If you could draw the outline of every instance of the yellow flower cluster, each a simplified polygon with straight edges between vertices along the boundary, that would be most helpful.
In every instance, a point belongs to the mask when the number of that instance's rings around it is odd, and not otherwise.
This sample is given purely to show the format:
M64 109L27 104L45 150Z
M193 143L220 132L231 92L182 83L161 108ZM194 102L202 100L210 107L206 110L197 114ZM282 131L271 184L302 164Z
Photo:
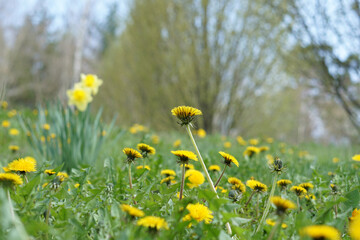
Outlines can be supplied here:
M185 176L185 178L187 178L189 182L187 185L191 188L197 187L204 183L205 179L202 173L199 171L193 169L189 169L191 170L186 171Z
M138 209L138 208L125 204L121 204L120 209L121 207L121 210L134 217L142 217L146 214L143 211Z
M209 210L205 205L198 203L196 204L188 204L186 208L189 212L189 214L188 214L183 217L183 221L188 221L195 220L198 222L205 221L206 224L209 224L212 220L213 218L212 211Z

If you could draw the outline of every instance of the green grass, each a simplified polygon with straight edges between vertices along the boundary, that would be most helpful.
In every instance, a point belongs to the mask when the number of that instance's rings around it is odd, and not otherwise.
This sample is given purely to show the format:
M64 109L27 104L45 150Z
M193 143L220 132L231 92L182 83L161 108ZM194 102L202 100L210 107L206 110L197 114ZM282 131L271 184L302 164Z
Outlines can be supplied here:
M219 185L230 191L231 187L227 181L227 177L236 177L245 182L252 177L268 185L268 192L260 195L260 214L256 217L256 195L245 210L244 206L251 193L251 189L247 188L238 201L234 202L228 197L228 193L219 193L219 200L210 190L209 185L206 181L200 187L191 189L185 187L185 197L181 202L175 197L180 188L181 170L174 155L169 152L174 149L173 142L179 138L182 142L178 149L190 150L195 152L184 127L179 127L179 131L159 133L151 131L132 134L126 129L115 127L107 134L98 156L94 162L68 172L70 177L55 191L41 185L54 181L55 176L48 176L42 172L50 167L60 172L62 164L54 165L26 140L26 133L22 129L19 136L8 136L8 129L0 128L0 139L1 165L5 166L11 161L19 157L34 156L38 161L37 172L28 174L29 182L10 192L18 222L12 220L5 191L0 190L0 201L1 213L0 236L5 236L9 239L26 239L30 236L34 239L217 239L231 239L225 228L225 223L230 222L235 239L267 239L272 227L265 224L259 232L253 235L264 210L273 176L267 164L266 154L278 155L287 167L280 178L293 180L293 185L311 181L316 187L310 191L317 197L315 201L300 200L302 211L294 210L288 213L283 221L289 226L278 231L274 239L300 239L299 230L305 226L315 224L324 224L336 227L343 234L343 239L350 239L347 233L348 218L355 207L359 208L360 197L359 168L360 164L351 160L352 155L359 154L355 147L345 146L324 146L314 143L309 143L298 146L287 145L283 148L282 143L276 141L270 145L262 139L260 145L270 146L270 151L258 154L249 160L242 155L246 147L238 144L235 138L228 137L224 140L220 135L209 135L204 138L195 137L206 165L217 164L224 168L219 151L224 151L236 157L241 166L228 168ZM129 189L128 176L128 166L125 162L126 156L121 152L124 147L135 147L141 141L156 148L156 154L145 160L146 164L150 166L151 170L137 170L136 166L143 165L143 160L137 160L132 167L133 189ZM137 219L132 219L118 207L123 203L130 204L143 210L147 216L159 216L165 218L170 229L157 232L149 232L146 228L136 225ZM188 228L189 222L183 222L182 218L188 213L186 209L187 203L204 203L213 213L214 218L211 224L192 222L192 227ZM159 172L163 169L174 169L177 174L175 179L178 183L168 186L160 183L162 177ZM22 117L31 122L37 123L38 119L31 110L21 110ZM281 193L277 187L275 194L291 200L296 203L296 195L289 191ZM12 154L8 149L8 144L16 144L20 146L20 151ZM341 192L335 198L330 187L331 183L337 185ZM21 129L17 117L12 117L10 126ZM48 208L51 202L51 215L47 225L44 215ZM8 120L7 111L1 110L0 120ZM276 220L275 209L271 206L269 218ZM155 133L160 139L159 143L152 143L152 137ZM199 162L192 161L196 170L202 171ZM214 183L221 173L210 173ZM224 141L231 141L232 147L225 150ZM299 157L299 152L305 150L310 153L304 157ZM332 163L333 156L341 159L339 163ZM338 205L338 216L335 218L334 205ZM329 176L327 172L332 172L335 176ZM74 187L79 182L79 188Z

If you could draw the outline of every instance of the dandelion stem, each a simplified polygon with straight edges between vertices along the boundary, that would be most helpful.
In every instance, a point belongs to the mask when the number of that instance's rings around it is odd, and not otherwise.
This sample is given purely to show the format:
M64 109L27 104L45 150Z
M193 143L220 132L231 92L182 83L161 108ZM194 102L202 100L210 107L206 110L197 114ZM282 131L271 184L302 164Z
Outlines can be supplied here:
M129 181L130 188L131 190L133 186L132 185L131 169L131 164L130 163L128 167Z
M260 217L259 216L259 202L260 194L258 194L257 197L256 213L256 218Z
M24 177L27 184L29 182L27 177L25 173Z
M252 198L255 193L255 191L252 191L252 192L249 198L244 207L245 209L249 203L250 202Z
M255 232L255 233L259 231L261 227L269 212L270 206L270 201L274 194L276 186L277 178L278 178L278 174L274 174L273 179L272 188L268 199L267 204L262 217Z
M182 200L184 186L185 174L185 165L183 162L182 167L182 176L181 185L179 197L179 200Z
M51 210L51 198L50 198L47 211L46 213L46 217L45 221L48 226L49 221L49 217Z
M301 209L300 204L300 200L299 202L300 197L298 195L297 200L297 206L300 212Z
M203 160L201 155L194 138L191 132L190 126L189 123L186 127L188 134L190 138L195 149L204 172L209 183L212 191L215 193L217 198L219 198L210 176L208 172L205 164ZM227 232L231 235L232 233L231 227L229 223L226 223Z
M226 164L220 176L214 186L216 188L222 178L225 171L227 167L227 166Z
M7 190L7 195L10 207L11 214L12 216L12 220L15 221L15 216L13 207L10 195L10 192L8 188Z

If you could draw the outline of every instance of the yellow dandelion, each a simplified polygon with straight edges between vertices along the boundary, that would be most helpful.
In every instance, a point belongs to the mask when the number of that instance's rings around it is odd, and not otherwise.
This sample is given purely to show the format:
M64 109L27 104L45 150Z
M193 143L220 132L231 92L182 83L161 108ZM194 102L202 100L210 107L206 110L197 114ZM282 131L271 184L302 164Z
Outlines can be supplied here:
M360 161L360 154L356 154L358 155L354 155L352 158L352 160L356 161Z
M332 159L333 163L337 163L341 160L339 158L335 157Z
M307 236L313 239L322 239L335 240L339 240L340 238L340 232L335 228L331 226L323 225L311 225L313 226L308 226L300 230L300 235L303 236Z
M227 190L220 186L218 186L214 188L217 189L215 190L220 189L221 191L221 193L227 193Z
M268 219L267 218L266 223L271 226L275 226L276 222L275 221L271 219ZM283 223L282 224L281 226L283 229L287 228L287 224Z
M19 134L19 130L14 128L11 128L9 131L9 135L14 136L20 135Z
M10 127L11 123L9 121L5 120L3 120L2 123L2 127L6 128Z
M173 115L177 117L181 122L179 123L182 125L187 125L191 123L197 115L202 115L202 112L198 109L188 106L180 106L176 107L171 110L172 114Z
M1 108L6 109L7 109L8 105L8 102L6 101L1 101Z
M270 201L276 206L277 212L277 214L280 215L284 214L288 209L295 209L296 207L296 206L292 201L284 199L278 196L275 196L270 199Z
M7 167L3 167L3 170L6 172L11 172L11 170Z
M23 181L19 175L11 173L0 173L0 183L5 187L9 187L23 184Z
M264 157L267 159L268 165L272 165L274 162L274 157L270 154L268 154Z
M162 218L154 216L147 216L145 217L144 217L139 220L138 219L137 225L147 227L150 229L156 230L165 229L169 229L167 222Z
M169 176L176 176L176 174L174 170L169 169L165 169L163 170L162 170L160 174L162 175Z
M9 145L9 150L13 152L17 152L19 150L19 146L15 145Z
M60 182L63 182L64 181L69 177L67 173L65 172L59 172L58 171L57 176Z
M246 146L247 144L247 142L240 136L239 135L236 139L239 144L243 146Z
M144 166L140 165L142 166L137 166L136 169L147 169L149 172L151 170L149 166L147 165Z
M77 188L81 185L78 183L77 183L73 185L75 186L73 187Z
M221 151L219 153L224 159L224 164L225 164L230 167L231 163L235 164L238 168L239 166L239 164L235 157L234 157L231 155Z
M204 221L207 225L208 224L212 221L213 218L212 211L209 210L205 205L198 203L194 204L188 204L186 208L189 212L189 214L188 214L183 217L183 221L188 221L195 220L198 222Z
M9 118L11 118L17 115L17 111L14 109L12 110L10 110L7 115L8 115Z
M46 188L44 187L48 186L48 183L44 183L42 186L42 188Z
M188 163L189 159L191 159L195 161L198 161L196 154L190 151L182 150L177 150L175 151L171 151L171 153L178 157L179 161L177 162L182 163Z
M80 87L89 89L92 95L96 95L98 92L99 87L102 85L103 81L96 76L97 75L89 74L81 74L81 81L79 84L78 82L79 86Z
M85 111L87 107L88 103L89 103L93 100L92 99L91 93L89 89L80 87L79 85L75 85L74 89L70 90L67 91L67 95L69 99L69 101L68 103L70 106L75 105L78 110L81 111Z
M145 216L145 213L141 210L135 207L125 204L121 204L120 209L121 207L121 210L134 217L141 217Z
M206 136L206 131L203 129L201 128L197 130L196 134L201 138L207 137Z
M55 174L56 172L52 169L48 169L44 171L44 173L49 175L50 176Z
M152 135L151 140L153 144L159 144L160 140L159 136L155 135Z
M259 152L264 152L269 150L269 147L267 146L262 146L260 147L259 148Z
M194 165L192 164L185 164L185 170L194 169ZM184 164L179 165L182 167L183 165Z
M308 191L304 188L299 186L293 186L290 190L296 193L297 196L301 196L306 194L307 192Z
M260 149L254 146L248 146L244 152L243 155L246 156L250 157L251 158L254 154L258 154L260 151Z
M148 145L143 143L139 143L137 146L137 147L141 152L144 158L145 157L148 155L151 155L156 153L156 152L155 148L152 147Z
M22 173L20 174L24 174L30 172L35 172L36 170L36 161L32 161L35 159L25 158L18 158L20 159L15 160L8 164L8 168L12 171Z
M227 141L224 143L224 148L231 148L232 145L231 142Z
M360 218L358 215L358 217L351 221L349 227L349 234L353 240L360 240Z
M268 137L267 139L266 137L266 142L271 144L272 143L274 142L274 139L270 137Z
M208 169L210 171L216 172L221 170L220 167L221 166L215 165L210 165Z
M255 146L259 144L259 139L250 139L249 142L249 144Z
M314 188L314 185L311 183L303 183L298 186L301 187L302 187L306 189L306 191L310 191L309 190Z
M313 194L308 194L304 196L306 197L305 198L308 200L316 200L316 196Z
M243 182L239 179L235 177L229 177L228 180L229 183L233 185L240 184Z
M356 208L355 208L352 213L352 216L350 217L349 218L350 221L354 221L355 219L360 218L360 208L359 210Z
M43 129L48 131L49 129L50 131L50 127L51 128L49 124L48 125L47 123L43 125Z
M247 186L256 192L260 193L261 192L266 192L267 190L267 186L264 184L256 180L248 180L246 183Z
M301 158L308 157L309 156L309 152L307 151L300 151L298 154L299 157Z
M174 141L173 146L175 148L179 147L181 144L181 140L177 139L179 140Z
M164 183L168 184L172 183L170 182L176 178L173 176L169 176L165 178L160 181L160 184Z
M191 188L197 187L204 183L205 179L202 173L201 172L196 170L191 169L185 172L185 178L187 178L189 182L187 185Z
M141 154L136 150L131 148L125 148L124 147L123 152L127 157L127 162L130 163L134 161L136 157L137 158L143 158Z
M237 190L243 193L246 192L246 187L240 180L240 183L233 184L232 187L233 190Z
M289 185L293 183L292 182L291 180L284 179L279 180L277 181L277 185L283 188L285 188Z

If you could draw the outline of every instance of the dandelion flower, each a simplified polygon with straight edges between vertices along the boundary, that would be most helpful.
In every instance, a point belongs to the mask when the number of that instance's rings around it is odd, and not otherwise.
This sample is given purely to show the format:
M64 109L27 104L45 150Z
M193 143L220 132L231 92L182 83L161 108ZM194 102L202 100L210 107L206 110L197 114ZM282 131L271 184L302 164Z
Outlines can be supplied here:
M306 194L305 197L307 200L316 200L316 196L313 194Z
M311 225L313 226L308 226L300 230L300 235L303 236L307 236L313 239L319 240L322 239L335 240L339 240L340 238L340 232L335 228L331 226L323 225Z
M121 207L121 210L134 217L142 217L146 214L143 211L138 209L138 208L125 204L121 204L120 209Z
M47 123L43 125L43 129L48 131L49 129L50 131L50 127L51 128L49 124L48 125Z
M360 208L359 210L356 208L355 208L352 213L352 216L350 217L349 218L350 221L352 221L358 218L360 218Z
M188 163L189 159L191 159L195 161L198 161L196 154L190 151L182 150L175 150L177 151L172 151L170 152L179 158L179 161L177 162L184 164Z
M198 187L200 185L204 183L205 179L202 173L201 172L196 170L190 169L185 174L185 178L187 178L190 183L186 184L191 188Z
M255 154L259 153L260 151L260 149L254 146L248 146L244 152L243 155L246 156L250 157L250 158Z
M174 181L175 177L173 176L169 176L165 178L160 181L160 184L165 183L168 185L172 182L173 179Z
M137 166L136 169L147 169L149 172L151 170L149 166L147 165L143 166Z
M15 160L8 164L8 166L9 170L23 174L30 172L35 172L36 170L36 161L32 161L35 159L27 158L20 158L16 160Z
M139 143L137 146L137 147L141 152L143 157L147 157L145 156L155 154L156 151L155 148L152 147L148 145L143 143Z
M163 170L162 170L160 174L163 175L167 176L165 177L172 176L176 176L176 174L174 170L169 169L165 169Z
M154 134L151 138L152 143L154 144L158 144L160 141L160 140L159 136L155 135Z
M332 159L333 163L337 163L341 160L339 158L335 157Z
M211 171L216 172L221 170L220 167L221 166L215 165L211 165L210 167L209 165L209 169L208 167L209 171Z
M254 146L259 144L259 140L257 139L250 139L249 142L249 144Z
M73 185L75 186L73 187L77 188L81 185L78 183L77 183Z
M240 184L242 183L241 180L235 177L229 177L228 180L229 183L233 185Z
M9 125L11 125L9 121L5 120L3 120L2 123L2 127L7 128L11 126Z
M8 106L8 102L6 101L1 101L1 108L3 109L7 109Z
M180 146L181 144L181 140L177 139L179 140L177 140L173 143L173 147L176 148Z
M269 150L269 147L267 146L262 146L260 147L259 148L259 152L264 152Z
M224 148L231 148L232 145L231 142L228 141L224 143Z
M292 182L291 180L284 179L279 180L277 181L277 185L284 189L289 185L293 183Z
M243 193L246 192L246 188L244 184L243 185L242 181L234 177L229 177L228 180L229 183L232 184L232 189L237 190L238 190Z
M11 128L9 131L9 135L14 136L20 135L19 134L19 130L14 128Z
M360 154L356 154L358 155L354 155L352 158L352 160L356 161L360 161Z
M57 175L57 177L61 183L62 182L64 181L68 178L69 178L68 174L65 172L58 172Z
M197 135L201 138L207 137L206 136L206 131L204 129L200 128L199 130L198 128Z
M17 111L14 109L12 110L10 110L7 115L8 115L9 118L11 118L17 115Z
M236 139L239 144L243 146L246 146L247 144L247 142L240 136L239 135Z
M75 85L74 89L70 90L67 91L67 95L69 99L69 105L75 105L79 111L85 111L87 107L88 103L92 101L91 93L88 88L83 88L77 85Z
M256 180L248 180L246 183L246 185L256 192L260 193L261 192L266 192L267 190L267 186L264 184Z
M275 226L276 222L275 221L271 219L268 219L267 218L266 223L271 226ZM281 226L283 229L287 228L287 224L283 223L282 224Z
M185 170L187 170L194 169L194 165L192 164L185 164ZM182 167L183 165L184 164L179 165Z
M224 159L224 164L225 164L230 167L231 163L235 164L238 168L239 166L239 164L235 157L234 157L231 155L221 151L219 153Z
M290 190L296 193L297 196L299 197L306 194L307 192L308 191L304 188L299 186L293 186Z
M89 89L92 95L96 95L98 92L99 87L102 85L103 81L100 79L95 75L90 74L84 75L86 74L81 74L81 82L77 84L81 85L79 86L81 87Z
M154 216L147 216L145 217L144 217L139 220L138 219L137 225L147 227L152 230L169 229L167 222L162 218Z
M142 158L142 156L137 150L130 148L125 148L124 147L123 152L127 157L127 162L130 163L134 161L136 157L137 158Z
M19 150L19 146L15 145L9 145L9 150L13 152L14 153L18 151Z
M360 217L358 216L357 218L351 221L349 226L349 230L348 230L350 235L352 239L356 240L360 240Z
M177 117L181 122L179 123L182 125L187 125L191 123L197 115L202 115L202 114L201 110L188 106L180 106L176 107L171 110L172 114L173 115Z
M271 144L272 143L274 142L274 139L270 137L268 137L267 139L266 137L266 142Z
M278 196L275 196L271 198L271 202L276 206L277 210L277 214L280 215L284 214L288 209L295 209L296 207L296 206L292 201L284 199Z
M12 173L0 173L0 183L5 187L9 187L23 184L23 181L19 175Z
M306 191L310 191L309 190L314 188L314 185L311 183L303 183L298 186L301 187L302 187L306 189Z
M188 214L183 217L183 221L186 221L195 220L198 222L204 221L207 225L208 224L212 221L213 218L212 211L209 210L205 205L198 203L194 204L188 204L186 208L189 212L189 214Z

